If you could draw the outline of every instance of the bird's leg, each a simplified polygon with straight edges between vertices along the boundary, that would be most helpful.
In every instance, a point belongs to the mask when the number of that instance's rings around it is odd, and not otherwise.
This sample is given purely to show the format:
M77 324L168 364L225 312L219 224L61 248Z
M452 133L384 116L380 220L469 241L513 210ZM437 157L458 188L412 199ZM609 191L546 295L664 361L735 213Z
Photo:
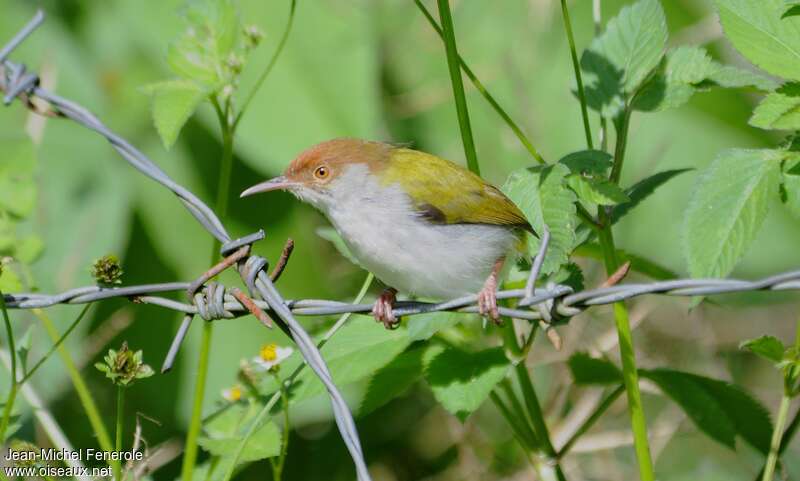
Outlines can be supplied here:
M392 312L396 299L397 290L393 288L386 288L381 294L375 302L372 310L372 314L376 321L383 323L386 328L391 330L396 329L399 325L399 319L396 318Z
M479 312L483 317L488 317L496 324L500 324L500 316L497 304L496 291L497 291L499 275L505 261L505 257L501 257L495 263L490 274L486 280L483 287L478 294L478 304Z

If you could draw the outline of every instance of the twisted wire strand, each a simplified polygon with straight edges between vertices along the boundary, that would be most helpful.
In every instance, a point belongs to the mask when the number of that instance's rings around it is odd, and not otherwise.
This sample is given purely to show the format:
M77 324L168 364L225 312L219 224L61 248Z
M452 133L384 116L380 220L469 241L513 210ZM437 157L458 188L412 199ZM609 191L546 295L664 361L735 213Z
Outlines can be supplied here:
M233 242L222 223L213 211L195 195L173 180L146 156L121 137L112 131L84 107L39 87L38 75L27 73L24 65L11 62L6 59L43 21L44 13L40 10L0 51L0 90L5 91L4 102L7 106L15 98L21 98L29 108L39 113L30 98L38 98L47 102L52 110L43 114L68 118L99 134L108 140L114 149L137 170L172 191L205 229L223 244L223 253ZM330 396L335 418L343 439L354 462L359 481L371 481L365 463L353 417L332 379L324 360L310 337L286 307L282 298L265 273L259 271L252 274L256 277L255 284L262 299L287 325L293 339L309 365L321 380ZM207 303L193 306L199 314L214 317L227 315L220 299L224 299L224 289L217 291L211 302L207 302L209 298L209 285L203 295L193 298L195 303ZM62 293L57 299L87 302L116 296L107 290L92 288L83 288ZM47 305L41 295L25 294L28 303ZM185 319L179 330L178 336L184 337L191 319ZM138 292L136 288L131 288L130 292ZM181 344L172 343L175 349Z

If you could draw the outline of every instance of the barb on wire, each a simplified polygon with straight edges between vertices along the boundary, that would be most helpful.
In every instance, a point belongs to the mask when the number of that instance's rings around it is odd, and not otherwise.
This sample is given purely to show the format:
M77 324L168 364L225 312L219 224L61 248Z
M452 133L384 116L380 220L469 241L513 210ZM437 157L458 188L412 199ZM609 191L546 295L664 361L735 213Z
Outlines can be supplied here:
M84 107L41 88L36 75L27 73L24 66L6 59L42 22L45 14L39 10L31 21L0 50L0 88L8 102L20 97L32 111L39 112L30 100L35 97L47 102L54 113L72 120L106 138L115 150L136 169L172 191L205 229L223 244L223 256L231 250L248 246L263 236L263 232L232 241L225 228L214 212L196 196L172 179L147 157L124 139L112 131ZM265 306L277 314L286 325L291 336L309 365L322 382L329 394L337 424L355 465L359 481L370 481L352 415L332 379L326 364L315 344L287 308L284 301L266 274L260 271L268 264L262 258L250 257L243 263L245 255L240 260L240 272L250 291L250 296L265 301ZM201 293L193 293L191 300L194 312L186 316L166 359L174 359L180 341L185 335L194 313L206 318L229 317L225 304L226 289L210 282ZM60 299L76 302L89 298L97 300L116 296L121 293L90 287L62 293ZM62 302L35 294L14 297L17 308L35 304L44 306ZM138 288L129 288L127 296L149 293ZM245 265L259 268L248 271L245 279ZM191 284L183 284L184 289L201 287ZM162 284L158 289L168 290ZM259 262L250 263L253 258Z

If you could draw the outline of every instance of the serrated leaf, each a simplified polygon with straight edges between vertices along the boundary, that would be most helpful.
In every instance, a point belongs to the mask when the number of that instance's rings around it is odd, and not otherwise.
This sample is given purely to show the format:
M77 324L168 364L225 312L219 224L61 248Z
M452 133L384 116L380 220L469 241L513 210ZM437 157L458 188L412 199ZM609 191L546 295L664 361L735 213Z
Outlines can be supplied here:
M622 374L618 367L606 359L594 358L587 353L583 352L578 352L569 357L568 365L574 381L578 385L615 384L623 383Z
M182 80L173 80L152 84L146 88L146 92L150 94L152 114L155 126L165 148L169 149L176 141L180 131L207 94L195 82Z
M576 293L584 289L584 275L582 270L577 264L570 262L562 267L547 280L556 284L566 285L573 288Z
M783 202L792 214L798 219L800 219L800 175L792 175L788 173L784 173L782 176L782 182Z
M630 200L623 190L617 185L607 180L592 178L577 174L573 174L567 177L568 184L576 194L581 201L604 206L612 206L627 202Z
M316 234L320 237L332 243L338 252L348 260L355 265L360 266L360 264L352 254L349 248L336 230L331 227L321 227L316 230Z
M740 349L745 349L775 364L779 363L783 360L785 348L782 342L774 336L769 336L765 335L760 337L744 341L739 345Z
M784 0L715 0L725 34L737 50L754 64L774 75L793 80L800 80L800 19L794 18L780 19L785 10Z
M633 105L635 109L645 111L660 111L669 108L676 108L686 103L696 91L695 85L706 79L714 70L711 58L704 48L693 46L682 46L669 51L662 62L658 72L647 83L636 97Z
M781 18L783 19L800 15L800 4L799 4L795 2L791 2L794 4L789 5L785 12L782 14Z
M739 436L763 453L768 452L772 426L769 414L763 406L744 390L729 383L689 373L667 369L640 370L640 376L656 383L665 395L673 399L681 407L700 430L719 442L733 449L735 448L735 437Z
M465 352L454 348L447 348L431 360L425 373L425 379L432 389L434 396L447 411L455 415L463 421L473 412L478 409L488 396L495 385L503 379L511 366L500 347L472 353Z
M595 39L581 57L581 67L585 74L587 101L592 108L601 112L603 116L612 117L617 115L626 101L641 85L654 69L658 66L664 52L668 35L665 16L660 3L656 0L641 0L633 5L624 7L617 16L609 22L604 33Z
M674 271L667 268L656 262L618 248L616 251L617 258L622 262L631 262L631 270L644 274L656 280L663 280L678 279L678 274ZM587 243L578 247L574 252L575 255L594 259L601 261L604 259L602 249L600 245L596 243Z
M603 151L597 150L584 150L568 154L560 159L559 163L563 164L568 167L571 173L577 174L602 175L606 173L613 163L611 155Z
M549 166L539 166L513 173L501 189L520 208L537 232L542 232L545 224L551 233L550 245L541 272L546 275L557 271L559 267L567 263L570 254L576 243L575 231L578 221L575 203L577 199L576 195L566 184L565 179L569 172L568 168L560 163ZM538 253L539 239L528 235L530 253Z
M765 91L771 91L777 88L779 85L776 81L750 70L743 69L733 66L723 65L716 62L712 62L714 69L705 80L696 85L699 88L707 88L711 86L718 86L728 88L737 88L752 87L758 90Z
M729 274L753 241L768 212L770 200L778 192L781 152L772 150L746 150L734 149L722 152L700 176L685 214L683 242L690 274L694 277L723 277Z
M440 352L443 348L435 344L416 347L402 353L373 375L368 384L367 390L358 412L362 416L371 412L406 392L409 388L421 378L424 370L424 356L431 355L426 351L435 350Z
M613 225L634 208L651 195L661 186L673 178L692 169L675 169L657 173L638 182L625 191L630 201L616 206L611 210L610 217Z
M236 453L243 438L252 423L257 412L263 407L259 404L244 406L234 403L204 426L205 435L198 439L198 444L204 449L215 456L230 457ZM256 429L246 443L239 460L240 463L248 462L280 455L281 439L281 433L273 422L267 421Z
M786 130L795 130L800 129L800 84L796 83L790 83L783 86L776 91L766 95L755 109L752 116L749 121L750 125L767 130L773 129Z
M388 330L369 316L353 316L347 325L343 328L321 349L321 353L327 364L335 383L340 386L362 380L373 374L388 364L410 344L410 339L404 327L393 330ZM313 372L306 370L298 376L295 384L296 388L292 390L292 400L305 399L324 392L324 387ZM291 356L298 360L301 354L296 352Z

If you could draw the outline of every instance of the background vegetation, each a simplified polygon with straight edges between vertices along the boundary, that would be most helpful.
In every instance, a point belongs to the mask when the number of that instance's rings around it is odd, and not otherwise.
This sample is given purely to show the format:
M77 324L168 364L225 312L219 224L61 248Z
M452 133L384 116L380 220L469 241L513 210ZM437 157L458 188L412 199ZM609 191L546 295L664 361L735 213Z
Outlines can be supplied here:
M279 285L286 298L353 299L365 276L316 232L327 223L317 212L280 192L245 202L236 197L245 187L278 173L302 148L337 135L400 141L447 158L464 161L443 44L412 1L403 0L300 0L285 50L237 130L227 223L235 236L265 228L268 238L254 246L258 253L275 260L287 236L295 240L296 252ZM0 139L5 161L17 162L13 203L0 194L0 205L25 221L0 225L26 266L15 281L5 278L2 289L53 292L91 283L91 261L112 252L122 259L124 285L192 279L207 268L211 240L170 194L137 174L97 136L68 122L36 120L19 103L0 111ZM179 13L184 1L106 1L53 0L41 2L50 19L14 56L42 73L44 85L84 105L156 161L165 171L211 204L216 195L223 142L213 109L203 104L168 151L153 126L150 98L142 87L171 76L166 47L187 28ZM451 3L460 53L549 161L584 147L585 138L559 2L552 0L510 0L502 2L459 1ZM739 348L740 341L769 333L790 344L799 312L796 294L759 293L720 297L691 309L691 299L645 298L629 303L639 367L671 367L743 385L773 413L782 398L783 377L769 363ZM460 420L437 403L428 384L415 378L397 389L403 395L357 418L365 453L375 480L531 479L533 470L494 405L488 402L466 419ZM778 146L784 135L751 127L747 122L761 95L741 90L720 90L699 93L679 109L633 115L623 185L667 169L703 169L724 149ZM734 450L709 437L650 381L643 381L643 395L658 480L751 480L760 471L764 456L739 439ZM82 371L107 426L113 426L116 388L91 366L124 340L157 368L180 321L176 313L115 299L96 305L65 345ZM574 413L599 399L600 390L574 385L566 361L577 350L619 358L611 308L596 308L559 329L564 348L557 352L544 336L537 339L527 360L556 445L562 443ZM140 414L143 435L151 449L162 443L174 447L154 479L175 479L181 470L178 452L189 423L201 329L195 324L172 372L137 382L128 392L124 411L129 433ZM683 250L682 223L698 173L690 171L657 192L615 227L616 244L686 277L690 272ZM352 467L332 420L327 399L312 392L291 410L293 428L284 480L352 479ZM569 479L635 479L638 474L624 398L574 446L562 463ZM216 323L204 412L224 402L220 393L235 383L240 359L252 357L266 343L288 344L281 332L269 332L251 318ZM528 152L468 83L467 98L482 175L500 186L513 170L534 164ZM751 279L800 266L800 224L775 196L770 214L733 276ZM711 1L675 0L663 3L672 45L701 44L720 62L753 70L724 37ZM62 362L55 355L31 381L77 448L97 444ZM242 71L241 90L248 91L270 58L286 25L290 1L239 1L243 20L266 33ZM0 0L0 42L10 37L34 13L31 2ZM443 335L452 343L485 343L478 319L446 317ZM581 52L595 35L590 1L569 2L576 43ZM52 342L31 312L11 312L18 338L32 325L32 356L45 354ZM788 446L779 475L800 478L800 440ZM575 256L591 287L603 281L606 273L596 259ZM17 438L43 439L23 402ZM81 308L54 307L47 312L62 333ZM344 388L355 409L360 406L368 386L367 377ZM238 479L264 479L270 469L264 460L249 465ZM614 17L626 1L602 0L602 19ZM304 318L308 330L321 331L333 319ZM400 334L425 339L412 322ZM33 152L24 139L26 133L34 139ZM356 326L376 327L359 317ZM592 132L600 128L592 115Z

